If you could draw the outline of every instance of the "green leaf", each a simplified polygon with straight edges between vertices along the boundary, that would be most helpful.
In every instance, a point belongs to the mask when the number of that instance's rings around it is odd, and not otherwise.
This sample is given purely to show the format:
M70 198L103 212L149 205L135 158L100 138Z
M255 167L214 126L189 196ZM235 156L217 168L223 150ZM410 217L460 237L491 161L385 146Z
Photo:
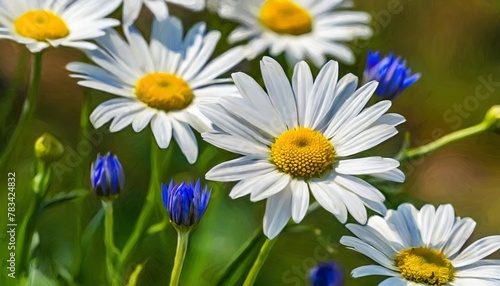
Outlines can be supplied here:
M103 221L104 215L104 211L101 207L98 212L96 214L88 224L84 231L82 235L82 240L81 238L83 251L84 254L90 244L93 235L102 223Z
M54 206L58 204L77 199L82 198L90 193L88 192L90 191L83 189L77 189L66 193L64 192L59 193L52 197L44 201L40 208L41 212L47 208Z
M129 280L127 284L127 286L136 286L139 276L144 268L144 264L140 264L138 265L137 265L132 273L129 278Z
M168 225L168 221L169 220L165 219L164 220L158 223L151 226L150 226L146 232L147 235L151 235L159 232L165 229Z
M250 239L246 242L235 256L227 266L222 270L217 282L216 285L236 285L238 281L247 275L243 275L248 272L252 265L259 252L261 246L264 242L266 238L259 228Z

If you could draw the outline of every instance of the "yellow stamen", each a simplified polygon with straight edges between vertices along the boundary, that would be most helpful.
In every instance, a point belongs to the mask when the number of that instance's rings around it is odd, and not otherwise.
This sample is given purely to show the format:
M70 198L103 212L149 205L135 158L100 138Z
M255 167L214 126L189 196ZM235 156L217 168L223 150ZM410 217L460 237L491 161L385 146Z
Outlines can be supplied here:
M279 170L295 177L309 178L321 176L334 163L335 155L334 147L324 135L317 131L307 128L299 128L288 130L280 135L271 146L271 162L274 163Z
M69 35L69 30L65 22L57 15L50 11L42 10L33 10L25 13L19 17L14 22L14 27L16 32L23 37L34 39L38 41L42 41L53 40L63 38Z
M299 35L306 34L312 31L313 19L309 12L302 7L298 5L293 1L289 0L267 0L261 8L259 18L260 22L269 29L279 34Z
M401 251L400 253L395 256L395 265L399 268L400 272L405 279L420 284L438 286L445 285L452 281L455 276L455 269L451 262L442 252L424 247L416 247Z
M169 111L174 110L180 110L189 106L193 99L194 95L189 85L182 79L172 74L155 72L154 73L150 73L141 78L137 83L135 87L135 93L138 98L149 106L153 108Z

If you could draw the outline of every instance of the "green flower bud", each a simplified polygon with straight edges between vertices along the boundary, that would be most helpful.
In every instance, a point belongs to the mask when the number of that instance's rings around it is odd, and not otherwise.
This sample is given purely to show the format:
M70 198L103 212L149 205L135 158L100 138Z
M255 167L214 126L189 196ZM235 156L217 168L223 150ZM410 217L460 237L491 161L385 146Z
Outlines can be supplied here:
M483 122L487 124L489 129L495 132L500 132L500 105L495 105L490 108L486 114L484 119Z
M37 139L35 143L34 148L35 156L40 160L45 163L51 163L61 158L64 152L64 148L62 144L54 137L50 133L45 133Z

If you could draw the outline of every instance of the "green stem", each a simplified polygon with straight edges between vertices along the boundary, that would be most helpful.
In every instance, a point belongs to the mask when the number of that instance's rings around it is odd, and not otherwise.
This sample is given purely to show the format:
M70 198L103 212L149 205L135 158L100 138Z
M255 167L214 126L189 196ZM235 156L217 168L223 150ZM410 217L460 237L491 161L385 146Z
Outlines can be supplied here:
M442 137L437 140L423 146L422 146L408 150L404 156L402 157L400 161L406 161L418 158L426 155L444 146L449 144L481 133L487 131L490 126L486 120L476 125L460 130L453 132Z
M266 240L261 249L259 253L257 258L254 263L244 282L243 286L250 286L254 285L255 282L257 277L271 250L276 242L278 237L276 237L272 240L266 239Z
M189 231L178 231L178 237L177 242L176 253L174 261L174 265L172 270L170 282L170 286L175 286L179 285L180 278L184 261L186 256L189 239Z
M8 116L11 114L13 105L17 94L18 94L19 86L23 80L27 62L29 58L28 53L24 49L19 52L18 63L16 67L15 75L0 104L0 134L4 136L7 128L6 124Z
M229 281L233 281L238 280L239 277L235 277L235 273L239 273L241 271L246 271L247 267L247 263L248 257L252 256L254 252L260 243L266 239L260 228L247 241L242 247L231 261L224 269L219 279L217 284L221 285ZM307 214L309 214L315 211L320 208L319 202L314 202L308 207ZM295 224L290 221L285 228L286 229Z
M104 236L104 240L106 251L106 262L108 277L108 282L112 285L118 285L119 277L115 267L116 263L116 259L118 251L114 243L114 236L113 211L113 201L109 200L102 200L102 205L105 212Z
M121 270L137 245L140 238L144 235L146 228L150 222L150 218L153 213L154 208L160 198L159 197L160 193L157 189L160 183L159 174L160 170L159 161L159 150L154 138L152 136L151 151L151 163L149 187L148 190L145 203L141 212L133 232L124 247L119 259L119 268Z
M51 170L48 164L38 161L36 169L37 171L32 183L32 190L34 194L34 199L25 212L23 220L18 232L19 236L17 247L20 251L18 253L18 264L20 267L20 275L24 271L28 269L30 258L30 245L39 216L39 211L50 184Z
M80 142L87 140L86 136L87 137L90 130L89 125L90 103L90 92L86 89L83 94L83 99L81 112L80 117L80 132L79 136ZM87 168L90 164L90 161L87 155L87 157L81 159L83 160L81 164L79 164L80 171L79 172L80 175L76 178L77 182L77 186L82 187L82 188L86 185L82 182L88 181L88 172Z
M31 72L30 82L30 86L27 97L26 97L21 115L17 126L0 158L0 170L3 170L5 167L14 147L18 144L19 139L22 132L31 120L35 112L37 99L38 94L41 80L42 70L42 52L40 52L35 54L33 65Z

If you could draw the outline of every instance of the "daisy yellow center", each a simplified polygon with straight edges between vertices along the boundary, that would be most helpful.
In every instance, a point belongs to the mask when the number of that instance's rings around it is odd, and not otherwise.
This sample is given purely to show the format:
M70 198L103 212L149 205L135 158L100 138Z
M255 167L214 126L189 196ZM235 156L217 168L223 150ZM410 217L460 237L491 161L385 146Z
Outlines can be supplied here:
M288 130L280 135L271 146L271 162L275 164L280 171L291 175L295 177L309 178L318 177L334 164L335 154L334 147L324 135L317 131L307 128L299 128Z
M39 41L53 40L63 38L69 35L69 30L64 20L57 15L49 11L43 10L31 10L18 17L14 22L15 31L21 36Z
M302 7L298 5L293 1L289 0L267 0L263 5L260 11L259 19L262 24L269 29L279 34L299 35L306 34L312 31L312 24L313 19L309 12Z
M395 256L395 264L399 269L401 274L406 280L425 285L429 285L438 286L445 285L453 280L455 276L455 269L451 262L442 252L423 247L417 247L404 250Z
M155 72L154 73L150 73L141 78L137 83L135 87L135 93L138 99L145 103L149 106L153 108L169 111L174 110L180 110L189 106L194 97L192 90L188 84L182 79L172 74Z

